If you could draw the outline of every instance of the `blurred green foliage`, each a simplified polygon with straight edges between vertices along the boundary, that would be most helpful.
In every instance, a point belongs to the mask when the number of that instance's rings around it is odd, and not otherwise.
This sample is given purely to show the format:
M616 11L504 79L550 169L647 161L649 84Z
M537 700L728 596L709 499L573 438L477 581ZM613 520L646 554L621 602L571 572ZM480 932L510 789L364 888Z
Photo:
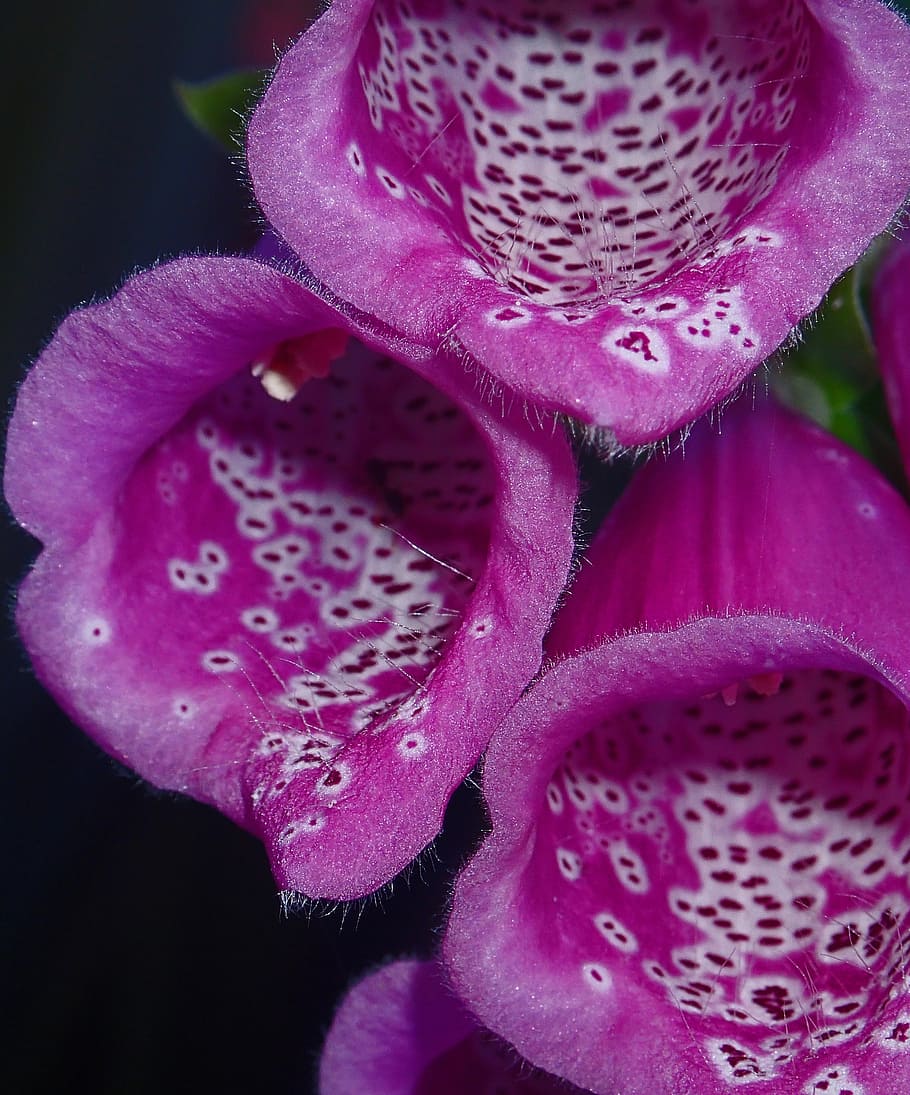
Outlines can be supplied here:
M817 312L798 330L794 347L787 353L778 355L783 367L774 371L771 380L775 392L786 404L807 415L873 462L901 489L906 489L906 479L898 447L889 416L883 385L870 335L865 304L871 280L885 245L880 242L874 245L863 259L835 283Z
M235 153L242 149L246 121L264 89L267 73L259 68L238 71L210 80L197 83L174 81L174 89L185 113L200 130L224 146L228 151Z

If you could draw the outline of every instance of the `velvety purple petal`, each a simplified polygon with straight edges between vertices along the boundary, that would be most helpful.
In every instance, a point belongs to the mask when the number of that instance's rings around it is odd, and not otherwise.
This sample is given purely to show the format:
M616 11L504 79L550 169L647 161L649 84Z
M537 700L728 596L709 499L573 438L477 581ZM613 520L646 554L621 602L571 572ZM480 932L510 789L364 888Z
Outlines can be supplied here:
M444 983L439 969L433 962L397 961L367 976L349 992L339 1009L327 1037L320 1064L319 1095L350 1095L362 1092L371 1095L461 1095L473 1091L510 1095L570 1095L575 1089L521 1061L514 1053L478 1025Z
M735 387L818 302L832 280L888 222L910 187L910 30L878 0L795 0L785 3L660 0L486 5L476 0L337 0L286 56L250 125L248 154L256 192L271 221L312 270L341 296L425 345L457 347L520 394L610 428L624 445L656 437L697 415Z
M879 271L871 298L874 341L878 351L891 416L903 456L905 468L910 469L910 241L905 239L895 244Z
M560 659L515 709L495 737L484 762L484 788L494 828L458 882L444 949L456 989L483 1022L535 1064L603 1095L718 1095L739 1090L777 1095L826 1091L870 1095L910 1088L910 992L905 981L910 923L910 752L908 748L910 516L902 499L860 458L815 427L775 408L741 406L724 418L722 437L699 428L684 452L648 465L623 497L594 546L555 628L550 653Z
M206 800L263 837L279 885L315 896L345 898L371 891L389 879L437 834L448 795L475 763L496 724L539 665L542 636L568 569L575 476L568 447L559 434L536 435L518 414L501 421L451 386L453 371L443 358L428 361L400 344L395 352L273 268L244 259L184 259L134 277L113 299L69 316L22 385L10 431L6 492L17 518L43 541L44 550L19 592L18 623L39 675L65 708L99 743L150 781ZM273 379L311 375L290 403L270 397L250 364L268 365ZM361 337L333 364L348 333Z

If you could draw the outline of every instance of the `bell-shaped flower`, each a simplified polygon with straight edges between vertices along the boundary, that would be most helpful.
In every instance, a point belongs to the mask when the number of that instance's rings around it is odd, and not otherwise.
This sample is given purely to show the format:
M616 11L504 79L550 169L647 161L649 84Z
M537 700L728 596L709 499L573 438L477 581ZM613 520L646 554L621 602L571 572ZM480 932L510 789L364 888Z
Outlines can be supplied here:
M818 303L831 282L889 222L910 186L910 29L879 0L610 0L496 0L336 0L285 57L249 127L248 159L254 186L269 219L311 270L337 294L423 345L449 347L522 396L605 427L624 445L652 439L695 417L737 386Z
M577 1089L524 1063L513 1051L477 1024L450 990L435 963L401 959L370 974L352 988L339 1007L326 1039L319 1067L319 1095L351 1095L359 1091L371 1095L462 1095L473 1091L503 1095L572 1095Z
M493 831L459 879L444 949L456 989L482 1021L536 1065L604 1095L719 1095L741 1090L757 1095L872 1094L910 1091L910 726L910 510L867 463L815 426L770 405L739 407L724 417L722 437L700 427L684 451L646 465L612 513L555 624L549 651L556 662L513 711L487 751L483 780Z
M211 803L264 839L280 887L335 899L365 894L386 882L436 835L449 794L472 767L494 728L540 664L542 637L569 567L575 474L567 442L557 431L538 436L519 413L497 418L457 385L462 371L370 331L281 272L256 260L187 258L133 277L111 300L67 317L22 385L10 429L5 491L17 519L44 547L19 592L17 622L39 676L65 709L101 746L152 783Z

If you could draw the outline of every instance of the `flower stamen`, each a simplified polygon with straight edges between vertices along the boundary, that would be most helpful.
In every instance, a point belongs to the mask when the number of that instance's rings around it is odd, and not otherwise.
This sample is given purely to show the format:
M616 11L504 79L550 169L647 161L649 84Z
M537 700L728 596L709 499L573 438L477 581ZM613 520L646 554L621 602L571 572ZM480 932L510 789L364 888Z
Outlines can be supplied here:
M344 355L348 344L348 335L338 328L327 328L309 335L279 343L272 351L251 364L252 375L259 379L266 392L273 398L281 402L290 402L306 382L315 378L324 378L329 375L332 363Z

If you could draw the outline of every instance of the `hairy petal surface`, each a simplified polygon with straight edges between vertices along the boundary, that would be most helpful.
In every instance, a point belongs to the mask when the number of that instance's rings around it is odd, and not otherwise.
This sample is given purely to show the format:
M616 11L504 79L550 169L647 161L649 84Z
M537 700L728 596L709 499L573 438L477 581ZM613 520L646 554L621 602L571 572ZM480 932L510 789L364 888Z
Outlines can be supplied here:
M319 1095L347 1095L361 1091L376 1095L461 1095L472 1090L507 1095L571 1095L576 1089L522 1062L513 1051L478 1025L443 981L439 967L433 962L406 960L394 962L367 976L349 992L338 1010L326 1040L320 1064Z
M886 224L910 187L909 30L878 0L790 0L786 3L660 0L507 0L337 0L286 56L250 125L248 153L254 185L269 218L316 275L344 297L424 345L451 344L521 394L611 429L622 444L652 439L693 418L736 386L818 302L830 283Z
M65 321L22 385L10 430L5 492L18 519L45 547L19 592L18 623L39 675L69 713L108 751L151 781L212 803L265 840L279 885L314 896L348 899L385 883L436 835L449 794L474 764L492 730L539 665L543 633L569 566L575 475L567 445L557 433L539 437L517 415L500 421L450 384L461 372L365 332L293 279L252 259L184 259L134 277L111 301L76 312Z
M613 512L555 625L549 652L559 660L512 712L488 750L483 778L493 831L458 882L444 949L455 987L481 1020L535 1064L603 1095L719 1095L741 1089L777 1095L903 1091L910 1085L910 997L906 973L910 940L910 743L908 739L910 516L902 500L855 454L806 422L767 404L753 412L741 406L725 417L723 437L699 430L684 454L647 465Z

